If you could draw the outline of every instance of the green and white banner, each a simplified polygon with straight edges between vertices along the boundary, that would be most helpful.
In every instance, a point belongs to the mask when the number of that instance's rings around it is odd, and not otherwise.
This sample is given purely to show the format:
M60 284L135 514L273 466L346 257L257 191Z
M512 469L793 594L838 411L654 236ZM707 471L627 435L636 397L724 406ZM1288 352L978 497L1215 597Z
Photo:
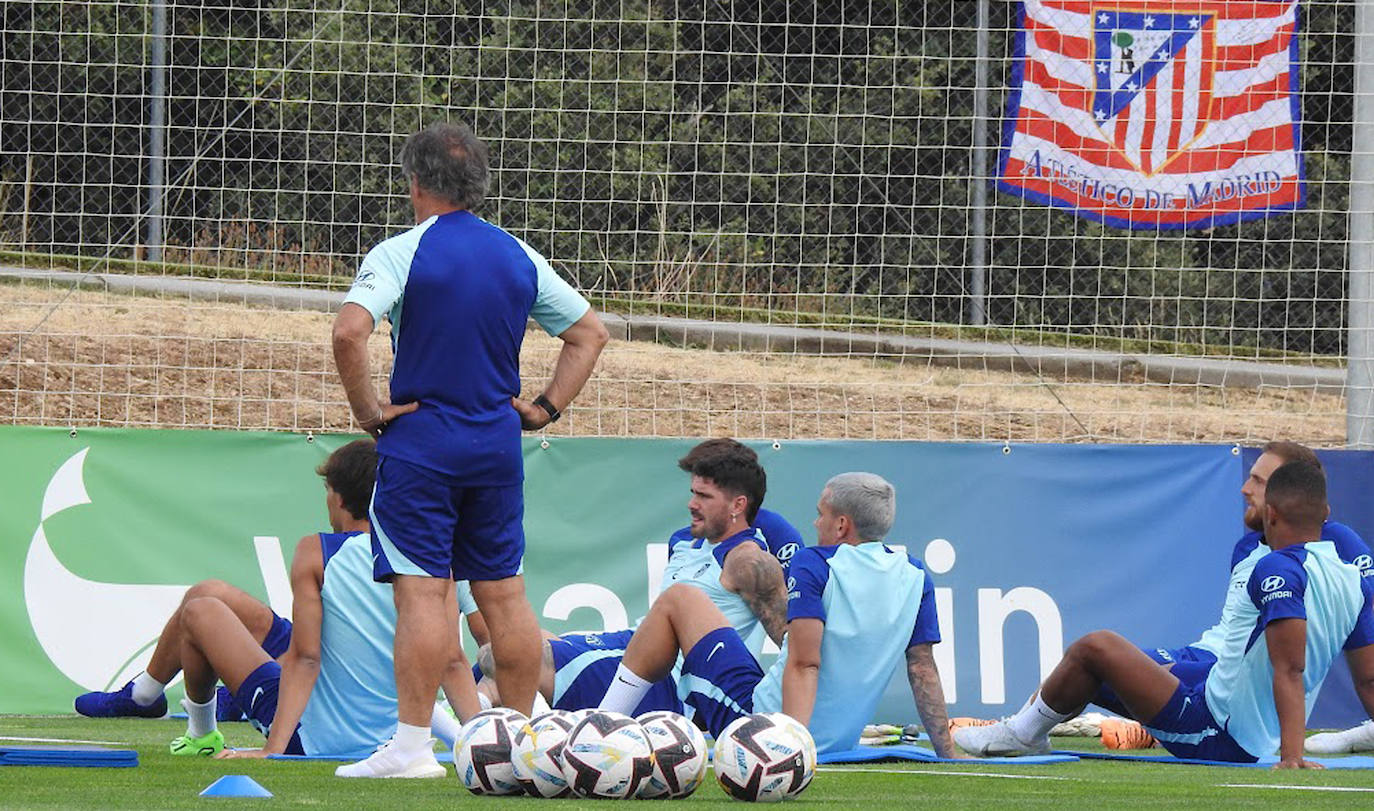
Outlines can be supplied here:
M1097 627L1115 628L1141 644L1177 646L1188 643L1219 615L1231 546L1240 535L1242 458L1232 447L1147 447L815 441L754 444L769 474L768 506L787 516L812 543L816 496L830 475L869 469L898 486L898 521L889 539L924 559L935 581L943 641L935 651L953 714L987 716L1013 711L1057 662L1066 643ZM143 667L166 619L188 586L207 577L229 581L289 615L288 561L300 536L327 529L323 485L313 470L332 450L353 437L261 433L0 427L0 647L0 713L71 712L73 696L91 689L116 689ZM666 538L687 522L688 479L675 465L694 440L527 438L525 442L528 594L541 623L552 631L622 629L646 612L666 558ZM915 720L904 678L896 678L881 708L882 721Z

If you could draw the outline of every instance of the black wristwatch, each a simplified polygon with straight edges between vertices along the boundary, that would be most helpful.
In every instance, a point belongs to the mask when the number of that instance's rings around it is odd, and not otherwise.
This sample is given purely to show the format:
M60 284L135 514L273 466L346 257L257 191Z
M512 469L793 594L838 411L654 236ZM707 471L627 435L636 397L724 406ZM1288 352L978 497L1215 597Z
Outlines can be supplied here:
M548 413L550 423L558 421L561 417L561 413L542 393L533 399L533 404L542 408Z

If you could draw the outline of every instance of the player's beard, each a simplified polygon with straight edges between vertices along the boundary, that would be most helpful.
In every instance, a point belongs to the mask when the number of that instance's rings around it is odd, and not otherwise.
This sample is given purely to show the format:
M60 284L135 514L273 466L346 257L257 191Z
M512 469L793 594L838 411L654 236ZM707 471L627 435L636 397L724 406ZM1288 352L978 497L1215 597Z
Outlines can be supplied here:
M729 525L726 519L722 518L715 522L703 514L699 519L700 523L694 528L694 536L714 543L722 539Z
M1252 505L1247 503L1243 518L1246 527L1251 530L1256 531L1263 531L1264 527L1262 510Z

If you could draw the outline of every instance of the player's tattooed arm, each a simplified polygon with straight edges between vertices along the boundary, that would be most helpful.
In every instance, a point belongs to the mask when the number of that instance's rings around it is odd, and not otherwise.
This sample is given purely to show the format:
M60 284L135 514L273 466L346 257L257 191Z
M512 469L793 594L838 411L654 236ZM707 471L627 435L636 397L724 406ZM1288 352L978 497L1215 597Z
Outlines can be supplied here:
M741 545L728 554L723 572L722 584L739 594L760 622L770 639L780 645L786 629L787 617L787 595L781 566L772 555L752 545Z
M939 757L954 758L964 757L954 744L949 731L947 710L940 677L933 656L931 643L912 645L906 650L907 673L910 686L919 715L936 753Z

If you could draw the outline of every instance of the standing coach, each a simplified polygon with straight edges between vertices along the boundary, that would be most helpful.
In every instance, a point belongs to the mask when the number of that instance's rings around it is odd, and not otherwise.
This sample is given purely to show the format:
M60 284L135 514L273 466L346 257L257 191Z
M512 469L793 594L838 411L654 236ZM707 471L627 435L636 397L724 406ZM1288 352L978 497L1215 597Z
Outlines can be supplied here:
M529 714L540 674L541 636L519 572L524 547L521 434L556 421L587 380L609 335L587 301L557 275L542 256L526 244L470 212L484 199L489 177L487 147L463 124L435 124L408 138L400 154L417 226L380 243L367 254L333 326L333 355L354 415L363 429L378 438L379 463L371 510L375 579L392 582L398 617L394 644L399 724L394 738L367 760L339 768L339 776L374 777L433 776L429 724L441 674L459 637L444 601L455 579L468 579L476 602L489 626L499 692L512 708ZM550 384L531 402L520 399L519 350L530 317L564 342ZM390 403L382 406L371 381L366 342L383 315L391 321L394 356Z

